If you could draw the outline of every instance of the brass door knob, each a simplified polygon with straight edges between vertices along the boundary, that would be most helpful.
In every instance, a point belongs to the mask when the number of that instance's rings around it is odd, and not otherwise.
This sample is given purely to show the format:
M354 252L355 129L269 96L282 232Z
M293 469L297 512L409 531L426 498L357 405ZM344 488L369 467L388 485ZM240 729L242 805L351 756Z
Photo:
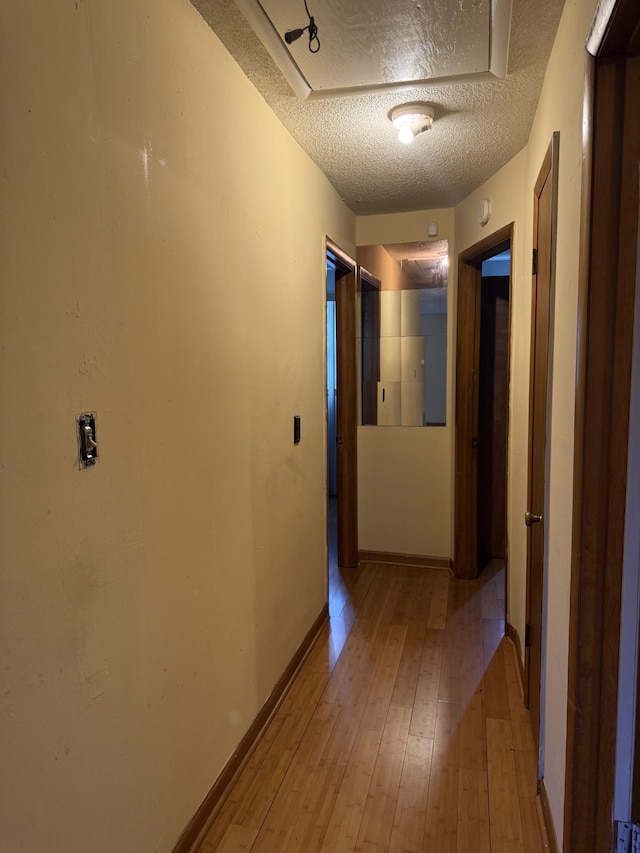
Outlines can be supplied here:
M526 511L525 514L525 518L524 518L526 526L530 527L534 524L542 522L542 515L536 515L530 512L531 511Z

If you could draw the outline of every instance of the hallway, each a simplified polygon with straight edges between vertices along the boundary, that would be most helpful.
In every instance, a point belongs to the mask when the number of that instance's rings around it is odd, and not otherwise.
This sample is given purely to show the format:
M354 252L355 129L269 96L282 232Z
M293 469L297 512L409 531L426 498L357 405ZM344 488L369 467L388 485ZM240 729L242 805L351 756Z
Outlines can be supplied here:
M498 563L487 567L478 581L455 581L447 571L367 564L356 570L330 570L330 624L326 626L218 814L200 848L200 853L347 851L393 851L441 853L541 853L548 848L541 837L536 804L536 762L528 715L523 705L513 644L502 638L504 628L504 571Z

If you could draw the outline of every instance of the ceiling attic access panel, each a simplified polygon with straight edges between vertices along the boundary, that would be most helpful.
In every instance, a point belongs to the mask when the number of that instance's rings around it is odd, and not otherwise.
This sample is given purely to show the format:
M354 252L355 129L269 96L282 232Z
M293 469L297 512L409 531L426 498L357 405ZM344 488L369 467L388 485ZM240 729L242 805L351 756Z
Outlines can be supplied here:
M424 0L306 0L317 27L322 48L316 53L310 53L307 33L288 46L283 37L287 30L305 27L308 23L303 0L234 0L300 99L354 94L384 89L394 89L429 82L456 82L506 77L512 0L442 0L437 4Z

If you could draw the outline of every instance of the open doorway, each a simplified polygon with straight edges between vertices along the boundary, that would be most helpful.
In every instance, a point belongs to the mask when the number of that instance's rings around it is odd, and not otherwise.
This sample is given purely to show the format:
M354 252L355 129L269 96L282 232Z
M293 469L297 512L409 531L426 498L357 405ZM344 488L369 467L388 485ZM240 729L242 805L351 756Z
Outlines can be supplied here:
M491 562L506 560L506 524L507 512L506 497L509 354L510 280L511 252L507 249L482 262L481 273L478 405L478 435L477 555L479 572Z
M326 264L326 394L327 416L327 525L328 545L329 577L333 568L337 567L337 449L336 445L337 433L337 359L336 350L337 346L336 303L336 263L327 255Z
M456 373L455 476L455 543L454 574L460 578L474 578L491 557L503 560L506 585L508 550L506 514L507 498L509 362L510 344L510 275L513 228L512 223L459 255Z
M334 559L337 565L344 568L357 567L359 560L357 529L357 379L356 356L356 263L333 243L327 239L326 250L327 293L326 299L327 359L326 375L327 411L327 481L329 560Z

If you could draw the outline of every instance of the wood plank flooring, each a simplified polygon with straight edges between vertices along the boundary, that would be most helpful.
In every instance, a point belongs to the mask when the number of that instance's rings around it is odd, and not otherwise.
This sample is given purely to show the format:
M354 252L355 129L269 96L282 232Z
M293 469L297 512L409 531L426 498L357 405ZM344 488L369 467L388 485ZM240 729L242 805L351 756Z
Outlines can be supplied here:
M536 759L528 713L524 708L513 644L504 638L504 575L499 563L489 565L477 581L456 581L445 571L367 564L356 570L330 570L330 620L219 811L200 848L200 853L251 851L255 853L348 853L540 853L549 849L540 830L536 800Z

